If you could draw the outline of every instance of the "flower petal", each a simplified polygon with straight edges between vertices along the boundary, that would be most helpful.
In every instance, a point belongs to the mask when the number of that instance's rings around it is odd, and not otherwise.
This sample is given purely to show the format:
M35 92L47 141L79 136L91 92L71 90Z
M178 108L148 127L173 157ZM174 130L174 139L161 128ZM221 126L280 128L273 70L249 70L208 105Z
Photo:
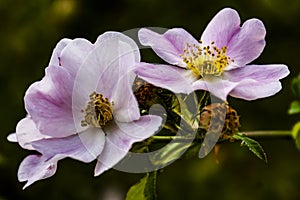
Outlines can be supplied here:
M70 72L71 75L74 79L80 67L85 60L87 56L92 50L94 48L92 43L85 39L77 38L68 43L68 44L61 52L58 58L59 58L59 65L56 66L61 66L65 68Z
M72 42L72 40L65 38L61 40L56 44L56 45L53 51L50 59L49 66L54 65L56 66L60 66L60 56L63 49L71 42Z
M75 127L72 112L71 98L72 86L72 79L70 75L66 69L62 67L53 66L46 69L46 76L42 80L31 85L27 91L24 98L25 102L25 106L27 111L36 125L39 131L43 134L55 137L63 137L71 135L76 133L77 131Z
M119 79L117 83L111 99L114 103L113 112L114 110L114 116L117 121L124 122L130 122L136 120L140 118L140 114L138 104L136 99L134 96L132 89L133 82L136 76L132 70L136 63L140 61L140 56L138 47L134 41L130 39L130 40L123 36L115 33L116 37L117 35L120 39L119 44ZM110 31L108 34L113 35Z
M48 160L48 158L44 156L40 155L28 155L22 162L19 167L18 172L18 179L20 182L27 181L27 182L23 188L24 189L32 184L37 181L43 179L53 176L55 174L57 167L57 158L55 158Z
M167 65L159 65L144 63L140 63L136 65L135 73L143 79L148 82L159 87L165 88L176 93L189 93L193 91L191 85L194 80L193 76L191 75L191 71L180 68Z
M132 84L129 84L128 77L129 76L125 74L124 76L120 78L117 84L117 88L115 89L114 94L112 98L113 103L114 101L113 112L114 119L120 122L131 122L140 118L140 113L138 104L132 90ZM128 73L132 73L134 72L130 72Z
M25 149L34 150L34 149L30 143L38 140L49 138L49 136L43 135L40 133L32 119L28 117L27 117L23 119L17 124L16 131L16 135L17 141L21 147Z
M234 64L238 65L239 66L243 66L249 63L258 57L262 52L265 46L265 39L266 31L264 25L260 20L256 19L250 19L245 22L241 28L232 38L229 42L228 44L228 48L227 55L234 59Z
M267 65L247 65L243 67L224 72L224 78L235 82L241 81L245 79L253 79L257 81L277 80L281 79L285 77L289 74L289 71L287 66L282 64L269 64Z
M139 49L133 40L123 34L115 32L108 32L98 37L95 47L88 56L78 72L74 85L73 95L72 97L74 113L74 120L79 121L83 119L82 113L80 113L80 109L84 109L89 100L89 96L93 91L100 93L114 103L114 110L116 114L116 119L123 121L130 121L138 119L140 115L138 107L131 88L136 75L131 71L136 62L140 61Z
M233 36L240 28L240 18L237 12L234 10L230 8L225 8L216 14L212 20L210 22L204 31L201 37L201 39L204 44L204 45L208 45L212 42L215 42L215 45L219 48L223 47L228 45L229 41L231 40Z
M140 54L139 49L136 43L130 38L121 33L112 31L108 31L110 32L106 32L98 37L96 43L95 41L95 46L97 46L108 39L116 39L123 42L123 44L119 46L119 54L122 55L120 59L130 59L130 61L133 57L135 62L139 62L140 60ZM129 69L129 67L127 65L125 68L121 68L124 69ZM127 61L123 61L119 63L127 63Z
M25 158L20 165L18 172L18 177L19 181L27 181L23 189L27 187L36 181L50 177L55 174L57 167L57 162L62 159L68 157L85 162L90 162L97 158L97 157L101 152L104 146L105 140L104 132L100 129L89 129L81 134L57 139L56 138L44 139L37 141L33 141L31 144L34 149L43 154L41 155L31 155Z
M285 77L290 73L286 65L247 65L247 66L230 71L225 74L227 79L234 81L239 82L239 85L230 92L230 95L235 97L244 99L249 100L253 100L266 97L271 96L275 94L281 90L281 84L279 80Z
M205 90L209 92L220 99L224 101L226 101L228 94L240 83L236 82L232 82L227 80L222 79L222 77L207 77L203 79L201 79L193 83L193 86L194 90Z
M234 97L243 99L248 100L256 100L256 99L268 97L273 95L280 91L282 87L280 82L279 81L265 82L257 82L254 80L249 79L244 81L231 91L230 95Z
M144 28L139 31L138 36L141 43L145 46L151 46L151 48L155 51L157 55L167 62L171 64L186 68L186 64L182 61L184 60L180 57L180 54L183 54L183 51L187 44L188 43L192 45L193 44L198 44L197 40L191 35L188 32L181 28L174 28L167 31L163 34L162 35L145 28Z
M89 128L84 132L74 135L63 138L56 138L44 139L37 141L31 142L31 144L35 150L39 151L42 155L50 159L58 155L62 155L61 159L67 157L68 157L85 162L90 162L97 158L97 157L101 152L103 148L105 141L105 136L102 130L94 128Z
M98 39L94 49L90 53L87 57L85 61L80 68L75 81L74 86L73 100L77 101L73 104L81 104L85 107L91 93L95 91L104 95L106 98L111 99L120 76L125 74L124 73L140 59L137 46L133 44L133 40L122 34L114 34L110 33L104 35L101 40L101 35ZM130 78L128 76L128 81L131 80L133 83L134 74L132 73Z
M59 41L56 46L54 50L53 51L52 55L50 59L49 66L56 65L54 66L58 66L62 65L60 64L61 56L60 58L62 50L70 43L73 41L69 39L63 39Z
M10 142L18 142L18 141L16 133L11 133L7 136L7 140Z
M106 129L105 130L107 137L105 145L103 151L98 158L97 164L95 168L95 176L97 176L109 169L119 162L127 154L131 147L134 142L141 141L153 135L158 129L162 121L162 119L158 116L151 115L147 115L140 118L140 119L131 123L120 123L114 124Z

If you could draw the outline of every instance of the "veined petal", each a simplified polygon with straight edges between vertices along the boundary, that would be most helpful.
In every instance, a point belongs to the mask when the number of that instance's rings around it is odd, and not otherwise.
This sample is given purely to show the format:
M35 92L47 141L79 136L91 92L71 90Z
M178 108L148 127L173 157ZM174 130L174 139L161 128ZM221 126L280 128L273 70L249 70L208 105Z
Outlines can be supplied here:
M239 85L230 92L230 95L235 97L244 99L249 100L253 100L266 97L271 96L275 94L281 90L281 84L279 80L285 77L290 73L286 65L278 64L274 64L272 65L248 65L244 67L235 69L225 73L225 78L231 81L239 82Z
M180 54L183 54L183 51L187 44L188 43L192 45L194 44L198 44L197 40L191 35L188 32L181 28L174 28L167 31L163 34L162 35L145 28L144 28L140 30L138 34L140 42L145 46L151 46L151 48L155 51L157 55L167 62L171 64L179 66L185 68L186 64L182 61L184 60L180 57Z
M260 20L256 19L250 19L245 22L241 28L232 38L229 42L228 44L228 48L227 55L234 59L234 63L238 66L243 66L249 63L258 57L262 52L265 46L265 39L266 31L264 25Z
M11 133L7 136L7 140L10 142L18 142L18 140L16 134L17 133Z
M114 116L117 121L124 122L130 122L139 119L140 115L139 111L138 104L134 95L132 89L133 82L136 76L133 70L133 66L140 61L140 56L139 52L138 47L134 41L123 36L119 34L115 34L120 38L119 47L119 78L115 88L113 92L113 95L111 99L114 103Z
M95 91L102 94L111 101L115 88L120 77L124 75L125 72L128 76L128 84L132 84L135 75L133 73L129 74L127 72L140 58L138 49L136 45L134 47L132 39L131 39L124 35L110 32L110 33L104 35L103 38L100 36L97 41L94 48L87 57L80 69L75 80L74 87L73 100L73 104L80 107L85 107L91 93Z
M43 135L41 134L37 128L35 122L34 124L33 120L28 117L27 117L23 119L17 124L16 131L16 137L17 141L21 147L25 149L34 150L34 149L30 143L38 140L49 138L49 136Z
M204 31L201 37L202 42L203 41L204 45L208 45L212 43L210 42L215 42L215 45L219 48L221 48L228 45L229 41L231 40L233 36L240 28L240 18L237 12L234 10L230 8L225 8L216 14L212 20L210 22Z
M276 93L281 90L281 85L279 79L286 77L289 73L287 66L283 65L247 65L247 66L235 69L225 72L222 77L213 77L197 80L193 85L194 89L200 89L208 91L220 99L225 100L228 95L235 97L240 98L247 100L253 100L270 96Z
M60 40L54 49L52 55L50 59L49 66L53 66L52 65L56 66L60 66L61 54L62 50L70 43L73 41L69 39L64 38L66 39L64 39Z
M75 127L73 118L71 105L72 79L70 75L67 70L62 67L53 66L46 69L46 76L42 80L31 85L27 91L24 98L25 102L25 106L27 111L36 125L39 131L43 134L55 137L63 137L71 135L76 133L77 131Z
M94 128L90 128L85 131L79 134L74 135L63 138L57 138L43 139L38 141L30 142L33 148L49 159L54 157L59 154L62 158L68 157L85 162L90 162L97 158L97 157L101 152L103 148L105 141L105 136L102 130Z
M118 123L111 126L105 129L106 134L107 134L105 146L102 152L98 158L98 161L95 168L95 176L97 176L109 169L119 162L127 154L131 147L134 142L138 142L143 140L153 135L158 129L162 121L161 117L157 116L149 115L145 115L147 116L142 116L139 120L129 123Z
M116 39L121 42L122 42L122 45L119 46L119 51L120 59L125 59L120 62L121 65L129 62L129 63L138 62L140 61L140 54L139 49L136 43L130 38L121 33L112 31L108 31L110 32L106 32L98 37L96 43L95 41L95 46L97 46L103 42L109 39ZM121 70L126 70L124 71L131 69L127 66L123 66L122 65ZM128 59L130 60L125 60Z
M239 83L237 82L233 82L226 80L222 79L222 77L206 77L208 78L201 79L193 83L193 86L194 90L205 90L224 101L226 101L226 99L228 95Z
M167 65L159 65L144 63L140 63L136 65L135 73L143 79L148 82L159 87L165 88L176 93L189 93L193 91L191 85L194 80L195 80L191 74L191 72L187 70L180 68Z
M256 99L268 97L273 95L280 91L282 87L280 81L276 81L258 82L252 79L246 79L230 92L230 95L234 97L243 99L248 100L256 100Z
M285 77L289 74L289 71L287 66L283 64L276 64L260 65L256 65L252 64L254 65L249 65L228 71L224 72L224 78L228 80L236 82L241 81L245 79L252 79L258 81L277 80L281 79Z
M118 82L115 90L111 100L114 102L113 111L114 119L120 122L131 122L140 118L140 113L138 104L132 90L132 84L129 84L128 77L126 74L120 78ZM132 73L134 72L130 72L128 73Z
M29 186L35 182L39 180L45 179L54 175L56 171L57 167L57 158L53 158L49 160L47 157L40 155L28 155L22 162L19 167L18 172L18 179L20 182L27 181L27 182L23 188L24 189Z
M71 75L74 79L80 67L85 60L87 56L92 50L94 48L92 43L90 43L87 39L77 38L69 42L61 52L58 58L59 58L59 65L56 66L61 66L67 69Z

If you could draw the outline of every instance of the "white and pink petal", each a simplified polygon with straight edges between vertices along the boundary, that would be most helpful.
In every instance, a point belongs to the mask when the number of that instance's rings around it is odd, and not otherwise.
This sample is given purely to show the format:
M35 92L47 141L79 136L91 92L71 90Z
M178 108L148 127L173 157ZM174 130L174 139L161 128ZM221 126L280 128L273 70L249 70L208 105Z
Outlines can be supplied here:
M52 55L50 59L49 66L55 65L56 66L60 66L61 64L61 53L64 48L70 43L73 41L70 39L65 39L67 38L60 40L57 44L53 51Z
M135 73L141 78L150 83L156 86L164 88L169 90L175 93L185 93L187 94L193 91L192 87L192 83L196 80L195 79L191 73L191 71L184 69L168 65L152 64L144 63L140 63L136 65Z
M107 134L105 146L103 151L97 159L98 161L95 168L95 176L99 175L105 171L111 168L124 158L131 148L133 143L137 142L142 141L155 134L161 124L162 120L161 117L152 115L145 115L147 116L142 116L139 120L128 123L119 123L113 124L109 127L105 128L105 133Z
M234 59L234 64L240 67L241 67L251 62L257 58L262 52L265 46L265 39L266 31L264 25L260 20L256 19L251 19L246 21L240 29L240 30L235 33L232 37L227 46L228 48L227 55L231 57L230 58ZM230 67L226 69L229 71Z
M237 82L232 82L221 77L205 77L207 78L200 79L193 83L193 89L196 90L204 90L209 92L216 97L224 101L226 101L227 97L230 93L239 83Z
M77 132L74 122L72 112L72 101L71 97L72 89L72 78L68 71L61 67L53 66L46 69L46 76L42 80L31 85L27 91L24 99L25 103L25 107L27 111L36 125L38 129L42 134L51 136L56 137L63 137L71 135Z
M285 77L289 74L288 66L281 64L271 64L269 65L246 65L245 67L239 68L226 72L224 75L225 78L231 81L237 82L240 84L231 91L230 95L234 97L240 98L248 100L254 100L260 98L268 97L273 95L280 91L282 87L279 80Z
M21 147L25 149L34 150L34 149L31 144L31 142L43 139L49 138L50 137L46 135L42 135L37 128L36 125L30 117L27 117L19 121L19 123L17 124L15 136L16 142L18 142Z
M157 55L170 64L176 65L185 68L187 64L185 64L180 56L183 52L188 43L191 45L195 44L199 44L197 40L190 34L188 32L181 28L176 28L170 29L163 34L159 34L155 32L145 28L144 28L140 30L138 34L140 42L145 46L149 46L154 50Z
M62 156L62 158L69 157L87 163L92 161L96 159L98 155L102 152L105 142L105 135L101 129L90 128L85 131L79 134L74 135L63 138L54 138L44 139L37 141L31 142L32 147L43 155L49 159L58 155Z
M225 8L218 12L210 22L207 26L203 33L201 37L201 39L204 45L210 45L212 41L216 43L214 44L219 48L221 48L228 45L234 35L239 31L240 27L240 18L238 12L230 8Z
M21 182L27 181L23 188L24 189L26 188L35 182L39 180L45 179L50 177L54 175L56 171L57 167L57 162L59 158L58 157L54 157L51 159L41 155L29 155L22 161L19 167L18 172L18 180Z
M106 98L111 99L114 93L115 88L120 77L126 74L128 82L127 84L132 84L135 76L134 73L128 73L128 71L140 59L139 54L138 48L132 44L133 40L124 35L112 32L110 32L99 37L96 43L95 47L86 58L84 63L81 66L77 74L74 84L73 103L81 107L85 107L91 93L95 91L95 92L103 94Z
M113 95L111 99L114 104L113 107L113 111L114 119L120 122L131 122L140 118L140 112L138 104L132 90L132 84L128 84L128 78L126 75L122 77L120 77Z
M252 79L247 79L243 81L239 84L239 85L230 92L230 96L247 100L256 100L256 99L268 97L273 95L280 91L282 87L280 81L263 81L259 82Z
M224 72L224 78L234 82L238 82L243 80L246 79L253 79L257 81L277 80L281 79L285 77L290 73L288 68L286 65L282 64L275 64L257 65L251 64L253 65L248 65L239 68Z
M69 42L61 52L59 56L59 65L57 66L60 66L68 70L71 75L72 78L75 78L76 75L81 65L82 65L86 58L93 49L94 48L93 44L88 41L88 40L80 38L77 38Z

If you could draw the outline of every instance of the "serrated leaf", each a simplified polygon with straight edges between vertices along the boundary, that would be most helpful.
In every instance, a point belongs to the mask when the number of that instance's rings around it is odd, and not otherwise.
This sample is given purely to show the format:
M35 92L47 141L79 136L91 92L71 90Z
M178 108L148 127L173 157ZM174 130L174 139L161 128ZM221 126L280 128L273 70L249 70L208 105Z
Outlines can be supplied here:
M252 152L259 158L267 163L267 156L262 147L258 142L244 135L240 134L237 134L233 135L233 137L234 139L241 140L243 144L247 146L251 152Z
M289 111L288 109L288 114L295 114L300 113L300 102L298 101L293 101L290 106Z
M297 148L300 150L300 122L296 123L293 127L292 132L292 136L294 139L296 143Z
M128 192L126 196L126 200L135 200L139 199L140 200L155 200L157 199L156 190L156 183L157 173L155 170L154 172L150 172L144 177L136 184L131 187Z

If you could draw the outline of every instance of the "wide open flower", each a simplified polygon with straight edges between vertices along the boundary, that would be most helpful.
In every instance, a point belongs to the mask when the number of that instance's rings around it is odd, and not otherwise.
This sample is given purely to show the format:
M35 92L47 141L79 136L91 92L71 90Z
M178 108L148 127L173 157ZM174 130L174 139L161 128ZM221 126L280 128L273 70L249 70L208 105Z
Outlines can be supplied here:
M253 19L247 20L240 28L240 19L238 13L234 10L229 8L225 8L216 15L208 25L203 34L200 41L195 40L188 32L180 28L174 28L167 31L162 35L144 28L139 31L139 39L142 44L146 46L150 46L156 53L160 57L171 65L163 65L143 63L138 64L135 71L140 77L149 82L160 87L166 88L176 93L190 93L196 90L206 90L225 101L228 95L248 100L252 100L273 95L281 89L281 84L279 79L283 78L289 74L287 66L281 64L261 65L248 64L258 57L261 53L265 45L265 36L266 32L263 23L257 19Z
M19 181L27 181L26 187L38 180L52 176L55 172L59 160L68 157L85 162L89 162L98 159L94 175L98 175L112 167L126 155L134 142L141 141L153 135L161 123L161 117L150 115L140 116L138 105L131 88L135 77L131 67L140 60L139 49L132 40L123 34L115 32L108 32L98 37L94 45L83 39L70 40L66 39L60 41L54 51L49 65L46 69L46 75L42 80L31 85L25 95L25 107L29 115L19 122L16 129L16 133L7 137L11 141L18 141L23 148L39 151L41 155L31 155L25 158L19 168L18 175Z

